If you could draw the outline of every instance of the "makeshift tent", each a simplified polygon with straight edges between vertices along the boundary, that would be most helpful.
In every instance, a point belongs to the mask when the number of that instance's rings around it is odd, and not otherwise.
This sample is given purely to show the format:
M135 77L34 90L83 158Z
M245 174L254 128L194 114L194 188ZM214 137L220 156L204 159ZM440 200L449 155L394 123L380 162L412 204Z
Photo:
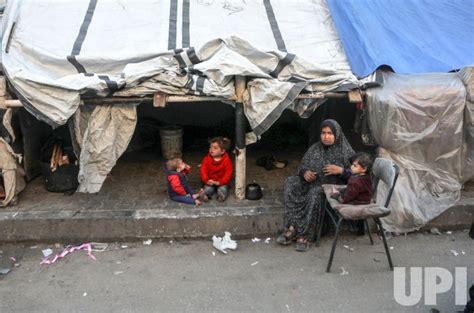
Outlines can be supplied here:
M437 72L446 72L474 64L474 0L447 0L425 1L414 0L394 1L362 0L328 0L328 5L337 30L343 44L353 72L360 77L364 77L370 74L382 65L388 65L396 72L401 74Z
M124 96L141 96L159 91L170 94L192 94L216 96L228 101L234 98L234 76L238 75L250 78L245 104L245 113L256 139L273 124L284 109L291 106L303 115L308 110L314 110L318 102L314 101L309 107L307 101L300 106L291 103L302 90L317 92L358 87L358 82L350 69L324 0L310 1L229 1L225 0L111 1L84 0L72 1L43 1L25 0L8 2L3 23L2 59L4 71L24 106L31 114L53 126L64 124L74 114L85 97ZM128 145L135 124L117 122L110 130L122 133L122 137L112 134L100 138L109 138L115 145L121 139L120 146ZM84 179L79 190L97 192L101 185L97 178L90 182ZM99 167L102 179L117 159L93 165L95 170ZM88 164L97 160L80 155L81 168L89 168ZM96 130L84 131L81 147L93 140L86 134L94 134ZM118 116L114 114L90 114L91 118ZM89 121L88 127L100 125L103 121ZM121 155L117 152L108 154L115 158ZM91 177L92 173L85 172L83 178Z
M234 0L104 1L91 0L63 1L9 1L3 26L2 54L4 71L26 109L36 117L56 126L70 121L76 147L81 150L80 192L98 192L106 176L128 144L136 122L135 104L89 106L81 105L83 99L113 96L138 98L158 92L177 95L213 96L232 105L235 95L235 76L247 77L247 91L244 96L245 114L252 128L251 137L257 138L271 126L285 108L289 108L306 118L322 100L294 101L301 91L318 92L345 90L363 85L352 73L364 78L381 65L389 65L398 73L445 72L474 63L472 1L444 0L427 3L413 0L398 2L359 0L304 0L296 1L274 0ZM473 69L464 69L460 73L404 76L387 73L367 77L366 82L383 77L383 87L368 91L368 112L373 135L380 146L381 155L396 160L403 170L393 202L394 212L385 222L388 230L403 231L417 229L458 200L462 182L473 177ZM337 33L332 21L334 17Z

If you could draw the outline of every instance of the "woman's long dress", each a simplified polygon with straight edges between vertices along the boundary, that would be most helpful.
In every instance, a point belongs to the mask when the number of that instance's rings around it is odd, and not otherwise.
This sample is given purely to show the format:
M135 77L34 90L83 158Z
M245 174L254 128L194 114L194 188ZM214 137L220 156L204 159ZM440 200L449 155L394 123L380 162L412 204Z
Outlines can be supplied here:
M349 164L349 158L354 155L354 151L345 138L339 125L337 125L335 143L331 146L325 146L320 142L315 143L308 149L303 158L299 167L298 175L288 177L285 182L284 191L285 215L285 227L292 225L295 229L298 237L303 237L309 240L313 240L320 224L320 219L325 199L321 185L324 184L345 184L342 176L336 175L324 176L322 170L325 165L333 164L342 167L347 167ZM303 175L308 169L317 172L317 177L316 181L309 183L304 180Z

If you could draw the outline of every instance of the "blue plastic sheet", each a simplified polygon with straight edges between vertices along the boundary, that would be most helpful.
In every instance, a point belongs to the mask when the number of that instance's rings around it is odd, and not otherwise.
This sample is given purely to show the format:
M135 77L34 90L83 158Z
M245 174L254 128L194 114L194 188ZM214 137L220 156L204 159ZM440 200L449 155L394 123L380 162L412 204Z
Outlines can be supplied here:
M439 0L433 1L421 0L388 1L372 0L328 0L328 5L336 27L344 47L353 72L360 77L365 77L382 65L389 65L395 72L403 74L435 72L447 72L451 70L474 64L474 0Z

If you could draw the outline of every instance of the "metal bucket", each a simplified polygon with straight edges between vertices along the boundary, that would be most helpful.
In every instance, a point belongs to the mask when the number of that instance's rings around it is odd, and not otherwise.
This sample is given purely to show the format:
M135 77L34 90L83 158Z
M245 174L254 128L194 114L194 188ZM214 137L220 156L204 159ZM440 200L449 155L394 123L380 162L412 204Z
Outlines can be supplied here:
M162 155L165 159L180 158L182 157L182 147L183 131L182 127L178 126L169 126L160 128L161 148Z

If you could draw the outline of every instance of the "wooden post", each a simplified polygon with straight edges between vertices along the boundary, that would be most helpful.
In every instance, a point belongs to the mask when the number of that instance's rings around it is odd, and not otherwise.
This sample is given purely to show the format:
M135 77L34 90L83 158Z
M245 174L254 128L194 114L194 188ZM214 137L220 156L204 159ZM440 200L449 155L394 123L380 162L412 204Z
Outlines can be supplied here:
M235 93L236 97L235 108L235 120L236 124L235 135L235 151L236 155L235 174L235 194L237 199L245 199L246 173L246 157L245 134L245 118L243 106L243 96L246 86L245 76L235 76Z

